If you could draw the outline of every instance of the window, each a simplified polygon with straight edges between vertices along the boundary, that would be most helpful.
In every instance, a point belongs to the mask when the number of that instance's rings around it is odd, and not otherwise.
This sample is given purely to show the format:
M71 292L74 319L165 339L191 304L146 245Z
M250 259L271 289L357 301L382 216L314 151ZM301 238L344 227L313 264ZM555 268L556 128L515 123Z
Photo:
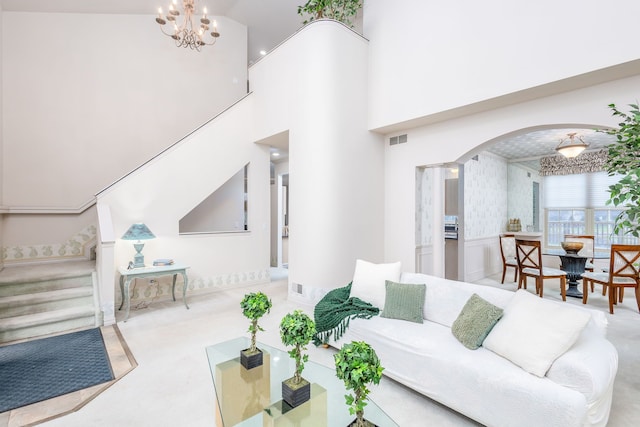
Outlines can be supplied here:
M623 210L615 208L617 209L602 209L594 210L594 228L595 244L596 248L604 248L609 249L611 244L638 244L638 239L630 234L616 235L612 235L614 227L614 220Z
M585 209L549 209L547 212L547 244L550 246L559 246L564 239L564 234L587 234L586 232Z
M603 250L609 250L611 243L638 244L638 239L630 235L612 235L616 216L622 211L618 208L606 208L606 202L609 196L608 187L619 180L621 176L608 176L606 172L552 176L545 176L543 183L545 210L546 246L560 246L565 234L577 234L594 235L596 249Z

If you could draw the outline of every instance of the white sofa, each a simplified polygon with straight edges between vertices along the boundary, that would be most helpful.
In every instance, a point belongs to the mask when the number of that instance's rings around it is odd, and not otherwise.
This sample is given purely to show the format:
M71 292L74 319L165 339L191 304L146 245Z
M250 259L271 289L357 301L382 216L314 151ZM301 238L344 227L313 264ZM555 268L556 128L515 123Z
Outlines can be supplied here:
M556 359L543 377L536 376L483 346L474 351L467 348L452 335L451 327L470 296L475 293L485 300L501 308L507 307L516 294L510 291L414 273L402 273L399 283L426 284L423 324L377 316L370 319L352 319L343 337L328 343L337 348L350 341L366 341L374 348L381 360L385 375L487 426L530 426L535 427L606 426L611 405L613 385L618 365L617 351L606 338L607 319L602 312L573 306L577 310L586 310L591 317L575 342L566 352ZM559 310L566 310L569 303L555 302L545 298L546 303L557 304ZM380 289L372 290L371 295L380 294Z

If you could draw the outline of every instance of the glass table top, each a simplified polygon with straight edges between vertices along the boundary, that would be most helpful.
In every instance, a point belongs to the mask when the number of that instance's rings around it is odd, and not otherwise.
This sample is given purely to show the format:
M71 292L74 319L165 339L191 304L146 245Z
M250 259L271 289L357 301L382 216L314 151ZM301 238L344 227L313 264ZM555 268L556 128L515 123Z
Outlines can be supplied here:
M350 414L344 397L347 392L342 381L337 378L334 370L312 361L306 362L302 376L311 383L311 400L293 409L282 403L281 382L293 376L295 369L295 362L286 352L258 342L257 347L263 351L263 365L247 371L240 363L240 351L249 347L250 342L248 337L241 337L207 347L206 351L217 399L217 420L223 427L238 426L246 427L295 426L307 427L348 426L356 417ZM392 427L397 426L370 398L364 411L366 419L381 427Z

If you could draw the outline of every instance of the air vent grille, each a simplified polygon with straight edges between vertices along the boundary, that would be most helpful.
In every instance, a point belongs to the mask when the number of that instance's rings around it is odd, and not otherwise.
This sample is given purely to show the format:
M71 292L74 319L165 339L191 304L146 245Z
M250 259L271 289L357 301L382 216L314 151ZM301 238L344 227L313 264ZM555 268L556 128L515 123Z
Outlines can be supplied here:
M394 136L395 137L390 137L389 142L389 143L391 146L400 144L405 143L408 141L407 133L402 135Z

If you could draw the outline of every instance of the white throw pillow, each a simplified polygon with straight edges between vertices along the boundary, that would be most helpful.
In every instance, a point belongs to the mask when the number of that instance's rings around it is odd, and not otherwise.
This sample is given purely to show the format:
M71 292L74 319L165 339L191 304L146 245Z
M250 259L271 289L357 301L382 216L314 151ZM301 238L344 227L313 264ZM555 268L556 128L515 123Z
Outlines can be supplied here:
M399 282L401 271L401 262L382 264L376 264L358 259L356 262L356 266L353 278L350 297L356 297L364 301L368 302L382 310L385 304L385 283L387 279L394 282Z
M519 290L505 308L503 317L495 326L484 341L483 346L509 360L530 373L543 378L554 361L563 354L574 344L590 318L590 313L570 306L565 303L560 303L543 299L524 290Z

